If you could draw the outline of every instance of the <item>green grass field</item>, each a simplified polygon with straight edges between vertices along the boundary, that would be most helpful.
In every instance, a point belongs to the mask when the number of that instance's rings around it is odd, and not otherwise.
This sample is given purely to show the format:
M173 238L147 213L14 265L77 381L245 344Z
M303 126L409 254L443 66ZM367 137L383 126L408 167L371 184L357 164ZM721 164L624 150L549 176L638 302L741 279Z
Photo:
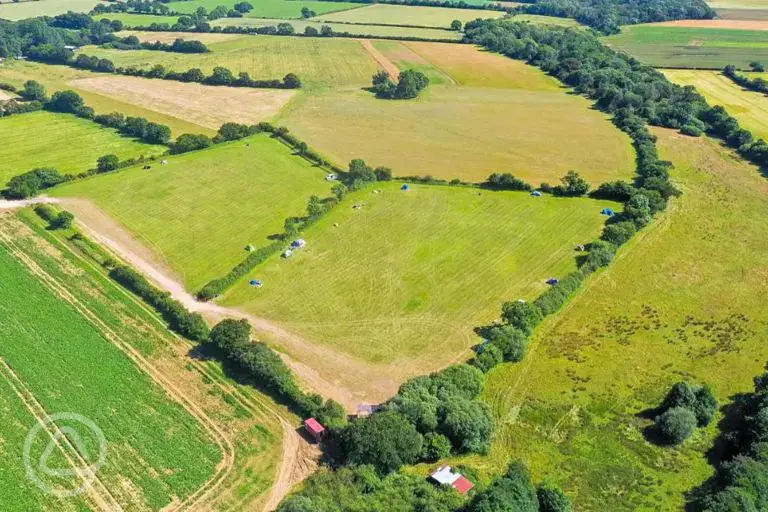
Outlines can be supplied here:
M298 33L303 33L306 27L314 27L319 31L324 24L332 28L334 32L344 32L356 35L390 37L416 37L430 39L442 39L448 41L460 40L463 36L460 32L429 28L420 28L391 26L369 25L351 24L315 21L291 20L290 23ZM236 26L255 27L273 25L286 21L277 19L247 18L229 18L216 21L211 24L217 26Z
M748 69L748 63L754 60L768 62L768 38L765 31L675 27L667 26L639 25L623 27L620 34L604 38L604 42L620 50L627 52L645 63L658 67L671 67L717 69L732 64L738 67Z
M660 448L645 441L642 430L652 422L638 416L643 410L658 406L672 383L681 380L711 385L723 407L734 394L752 389L752 378L763 372L768 353L768 325L764 299L768 289L765 264L768 245L763 229L768 212L768 183L756 168L746 164L713 140L688 138L668 131L658 131L661 157L676 164L672 174L684 195L619 253L609 269L593 278L561 313L547 320L537 331L527 358L521 363L504 365L491 372L484 394L500 425L490 456L461 461L489 472L502 472L510 460L520 459L533 470L535 481L546 477L561 485L579 510L682 510L685 493L706 480L714 472L706 459L717 432L716 422L696 432L679 448Z
M681 85L693 85L707 100L711 105L721 105L738 120L741 126L749 130L757 137L768 139L768 97L764 94L743 89L719 72L711 71L671 70L664 70L664 74L672 81Z
M511 21L518 22L527 22L535 24L546 24L570 27L581 27L582 25L574 19L568 18L563 18L551 16L534 15L526 14L520 14L510 18Z
M150 67L159 63L171 69L183 71L196 66L208 74L215 66L225 66L235 73L248 72L252 78L266 79L279 78L290 72L296 73L308 88L323 88L331 86L348 85L362 86L369 83L371 75L376 72L376 64L359 42L354 40L288 37L240 37L208 45L212 53L202 54L179 54L144 50L138 51L108 50L89 46L82 50L85 54L109 58L118 66L134 65L142 67Z
M335 13L319 15L318 19L325 21L356 23L373 23L397 25L409 25L448 28L453 20L457 19L464 22L480 18L494 18L504 16L505 12L495 11L419 6L413 6L382 4L375 4L361 8Z
M0 129L3 133L3 143L0 147L0 160L3 164L0 170L0 182L3 186L11 177L38 167L53 167L64 173L76 173L95 168L98 157L112 153L117 155L122 160L143 155L150 156L167 151L166 147L142 143L119 135L115 130L103 128L89 120L84 120L68 114L57 114L46 112L34 112L0 119Z
M121 223L142 242L154 251L181 278L188 289L195 291L212 278L222 276L248 255L243 248L248 244L262 246L268 243L267 236L282 232L284 218L304 214L309 197L314 194L326 196L330 189L323 172L292 153L290 149L263 134L241 141L220 145L205 151L168 158L168 166L154 165L151 171L142 170L141 166L71 184L51 190L52 196L86 198Z
M360 89L336 89L320 94L299 96L286 107L278 120L332 158L342 163L358 156L376 165L390 166L399 176L427 175L478 182L493 172L508 171L534 183L555 182L570 169L576 169L596 183L633 174L633 154L628 138L610 124L602 114L589 108L589 101L570 94L552 78L524 63L462 45L431 43L374 42L374 47L401 69L415 68L426 73L434 83L415 101L383 101ZM336 128L327 130L329 122ZM551 145L557 139L556 151Z
M171 25L175 24L180 16L164 16L143 14L123 13L109 13L94 16L93 18L97 21L103 19L121 21L126 28L139 27L147 27L154 23L160 24L165 23Z
M543 282L552 275L561 276L575 268L575 245L594 239L599 233L604 220L599 211L608 203L585 199L535 198L524 192L488 192L472 188L441 186L412 186L410 191L401 191L398 182L369 187L348 196L337 208L302 234L308 245L286 260L276 255L232 288L220 301L270 320L312 342L375 364L388 365L388 370L397 375L417 374L446 365L479 340L471 330L498 317L502 301L520 298L534 299L546 286ZM264 280L264 287L256 290L247 283L253 277ZM305 354L290 354L302 362Z
M99 1L97 0L41 0L37 1L25 1L17 3L6 3L4 2L0 4L0 19L16 20L40 16L54 16L71 11L88 13Z
M0 331L0 356L11 367L48 413L71 412L85 416L98 425L107 439L106 462L98 475L122 506L133 509L160 509L176 497L187 497L211 476L222 454L194 418L143 373L88 320L49 290L19 262L11 256L6 247L0 245L0 276L6 292L1 306L3 327ZM26 511L28 501L8 502L4 499L4 510ZM19 449L4 443L4 451ZM93 438L84 441L93 449ZM14 477L3 472L3 480Z
M295 18L301 18L301 8L306 7L319 14L343 10L356 9L361 5L344 2L331 2L315 0L308 0L299 2L291 0L260 0L252 3L254 8L246 16L253 17L276 18L290 19ZM205 7L209 12L221 4L231 9L238 0L186 0L171 2L167 4L170 9L182 13L193 13L200 7Z

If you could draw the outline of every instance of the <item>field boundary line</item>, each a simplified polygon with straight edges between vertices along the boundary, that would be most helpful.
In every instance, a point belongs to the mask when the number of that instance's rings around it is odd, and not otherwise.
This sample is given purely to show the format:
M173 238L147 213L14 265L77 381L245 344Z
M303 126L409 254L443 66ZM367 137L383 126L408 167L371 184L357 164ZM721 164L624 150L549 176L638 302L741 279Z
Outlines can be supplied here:
M312 447L295 431L294 426L286 420L282 412L266 399L244 392L235 385L224 380L203 362L187 355L185 359L203 375L211 380L222 391L233 397L238 403L253 414L266 413L278 421L283 431L283 445L281 461L269 498L264 510L273 510L296 482L303 480L305 475L297 474L297 467L302 461L307 465L307 457L300 457L302 448ZM82 264L92 269L101 279L103 283L117 291L146 313L155 323L163 335L168 335L177 341L176 345L187 349L194 346L190 341L169 330L166 324L157 313L132 294L107 277L102 270L56 237L46 237L61 250L65 251ZM99 246L118 260L123 259L108 247ZM165 346L172 348L175 344L165 341Z
M68 303L98 329L107 340L111 342L120 350L157 384L175 401L194 417L219 446L222 452L222 461L216 466L214 475L195 492L170 510L189 510L215 490L233 468L235 456L234 447L231 441L214 421L171 382L133 347L124 341L96 315L39 266L10 240L6 233L0 232L0 238L16 257L20 260L56 294Z
M123 510L119 503L95 472L91 470L88 463L79 452L72 442L53 421L44 421L49 414L31 391L5 360L0 356L0 373L41 427L49 436L51 440L59 449L73 469L84 482L89 481L97 485L87 485L84 490L92 502L101 509L106 511ZM76 464L75 457L83 466ZM74 459L70 452L75 454Z

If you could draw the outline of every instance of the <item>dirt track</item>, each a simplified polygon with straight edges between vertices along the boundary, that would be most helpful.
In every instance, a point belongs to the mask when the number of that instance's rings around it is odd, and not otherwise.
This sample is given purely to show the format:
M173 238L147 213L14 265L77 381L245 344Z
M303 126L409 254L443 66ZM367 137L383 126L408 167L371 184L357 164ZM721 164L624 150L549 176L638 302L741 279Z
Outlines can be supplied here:
M400 71L394 63L393 63L373 46L370 40L364 39L365 40L360 40L361 44L365 49L377 62L390 76L394 80L398 80Z

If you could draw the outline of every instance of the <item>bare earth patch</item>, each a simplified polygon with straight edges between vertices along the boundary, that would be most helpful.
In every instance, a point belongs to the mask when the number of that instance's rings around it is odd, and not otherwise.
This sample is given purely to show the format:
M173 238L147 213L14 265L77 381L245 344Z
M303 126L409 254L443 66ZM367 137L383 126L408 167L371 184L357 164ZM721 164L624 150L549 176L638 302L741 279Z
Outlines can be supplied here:
M714 19L710 20L682 20L663 22L653 25L664 26L670 26L692 28L711 28L724 29L747 30L768 30L768 20L748 20L726 19Z
M255 123L271 119L293 95L294 91L274 89L264 89L219 87L127 76L105 76L75 80L69 83L82 90L119 97L124 101L141 107L185 120L207 128L217 129L225 122Z

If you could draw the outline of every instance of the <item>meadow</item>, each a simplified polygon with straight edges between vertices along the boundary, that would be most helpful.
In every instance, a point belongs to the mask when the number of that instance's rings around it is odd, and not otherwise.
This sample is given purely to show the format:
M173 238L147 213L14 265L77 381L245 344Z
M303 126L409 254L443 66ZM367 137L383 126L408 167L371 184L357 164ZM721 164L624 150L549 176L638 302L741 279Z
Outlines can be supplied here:
M561 313L547 320L537 331L527 357L522 363L503 365L490 373L484 396L493 409L499 427L490 457L460 461L490 473L503 471L510 460L520 459L532 469L535 479L547 478L561 485L579 510L602 510L608 502L614 511L681 510L685 494L714 473L706 459L717 435L717 421L697 431L680 447L660 447L647 442L642 431L651 424L646 411L659 405L670 386L680 380L712 386L721 406L728 406L735 394L752 389L752 377L763 373L768 350L764 342L768 329L764 299L768 289L765 261L768 245L763 229L768 211L768 183L756 168L746 164L714 140L691 138L658 129L660 156L676 164L672 177L684 192L661 217L623 248L609 268L593 278Z
M396 380L437 369L469 354L468 348L481 340L471 330L498 317L502 301L520 298L533 299L546 288L545 279L564 275L575 268L576 246L596 238L605 219L599 212L610 202L587 199L536 198L525 192L495 192L464 187L413 185L409 191L401 191L399 182L380 183L349 195L341 204L302 234L308 245L286 260L277 254L228 291L220 301L223 305L237 307L323 349L323 359L283 346L279 348L332 380L349 384L354 375L339 371L337 354L371 365L368 381L350 389L365 390L377 397L387 390L375 389L374 375L384 375ZM247 283L251 278L263 279L264 287L256 290Z
M223 275L248 255L244 248L248 243L259 247L268 243L267 236L283 231L285 217L304 214L309 197L314 194L327 196L331 187L324 179L325 173L296 155L286 146L263 134L245 140L219 145L207 150L168 158L168 165L155 165L148 171L139 166L69 184L52 190L52 196L86 199L127 228L140 242L150 248L164 265L180 278L189 290L195 291L212 278ZM88 204L73 204L70 208L77 213L99 219L98 212L92 212Z
M208 44L212 53L200 54L184 54L144 50L130 51L112 50L86 46L81 52L91 55L108 58L118 66L152 67L156 64L161 64L172 70L185 71L196 66L209 74L215 66L227 66L233 73L248 72L253 79L267 79L280 78L291 72L298 75L306 88L323 88L342 85L367 85L378 67L359 42L354 40L288 37L262 37L245 36L238 38L229 38L217 43Z
M115 112L120 112L127 116L143 117L151 121L167 125L171 128L174 137L184 133L204 133L212 135L215 131L193 123L181 118L190 112L190 107L206 103L205 98L196 98L192 105L176 109L170 114L164 114L127 101L122 97L115 96L106 91L96 91L78 87L79 83L87 84L95 79L100 82L112 78L107 75L63 66L55 66L27 61L7 61L0 68L0 80L21 88L26 80L36 80L45 86L49 94L59 90L74 90L83 97L87 105L92 107L97 114ZM170 86L164 82L146 80L153 87L136 87L140 91L145 91L153 96L162 95ZM135 98L137 94L135 90L131 96ZM211 110L216 109L213 104Z
M768 62L768 38L764 30L741 30L706 28L693 28L649 25L623 26L622 33L604 38L604 42L611 46L628 53L647 64L657 67L671 67L709 69L720 69L727 65L732 64L743 69L749 69L748 63L755 60Z
M254 9L247 14L248 17L293 19L302 17L301 10L305 6L318 14L361 8L360 4L354 4L346 2L335 2L315 0L309 0L298 2L294 0L260 0L256 2L252 2ZM167 3L168 7L172 10L181 13L194 13L199 7L203 7L210 11L221 5L232 8L239 0L184 0Z
M383 4L374 4L357 9L321 15L317 17L320 21L371 24L408 25L446 28L450 27L452 21L457 19L463 23L479 18L495 18L504 16L505 12L497 11L492 11L421 6L414 6Z
M355 35L364 36L395 37L415 37L429 39L442 39L448 41L460 40L462 36L461 32L432 28L425 28L356 24L327 22L308 20L291 20L290 23L298 33L304 33L306 27L313 27L319 31L323 26L327 25L335 32L340 33L344 32ZM274 26L278 23L286 21L277 19L247 18L230 18L214 21L212 26L232 26L247 27Z
M693 85L707 100L711 105L721 105L733 116L738 120L741 126L749 130L757 137L768 139L768 95L744 89L720 73L713 71L672 70L663 70L664 74L673 82L682 85Z
M131 346L195 406L199 418L201 413L207 416L209 424L216 424L226 456L218 466L219 486L201 508L209 510L258 509L268 500L271 484L279 481L277 470L281 455L281 441L284 435L296 435L281 426L282 419L296 424L296 418L246 383L236 383L229 369L224 369L216 359L201 360L188 342L170 333L166 328L166 324L143 304L106 276L101 264L104 258L115 256L70 238L74 230L47 230L43 221L29 209L18 212L21 222L7 215L0 223L0 233L13 236L13 246L38 266L104 322L126 344ZM232 465L232 456L238 463Z
M374 41L373 46L400 69L416 69L427 74L433 84L415 101L402 102L384 101L361 89L335 89L317 94L297 96L276 119L333 159L343 162L356 157L390 167L400 176L425 175L478 182L497 171L510 172L534 183L555 182L570 169L575 169L595 183L633 174L633 153L627 136L613 127L603 114L591 109L588 100L570 94L551 77L524 63L481 51L471 46L450 44ZM552 148L553 141L557 141L557 151Z
M107 440L107 458L98 475L121 506L133 509L160 509L175 499L188 497L211 476L222 455L217 446L193 417L142 372L86 318L43 285L41 281L11 255L7 247L0 245L0 278L6 291L2 305L3 328L0 332L0 355L48 413L65 411L80 414L94 422L103 432ZM27 511L21 503L9 503L4 500L4 506ZM92 451L95 447L92 439L84 439Z
M108 154L116 154L122 160L144 155L148 157L159 154L168 149L164 146L146 144L119 135L115 130L104 128L88 120L81 119L69 114L58 114L46 112L33 112L0 119L0 159L3 163L0 173L0 185L4 185L12 177L38 167L53 167L63 173L79 173L96 167L96 162L99 157Z
M97 0L37 0L38 1L8 2L0 3L0 19L5 19L13 21L28 18L39 16L54 16L65 13L71 10L77 12L87 12L100 2Z

